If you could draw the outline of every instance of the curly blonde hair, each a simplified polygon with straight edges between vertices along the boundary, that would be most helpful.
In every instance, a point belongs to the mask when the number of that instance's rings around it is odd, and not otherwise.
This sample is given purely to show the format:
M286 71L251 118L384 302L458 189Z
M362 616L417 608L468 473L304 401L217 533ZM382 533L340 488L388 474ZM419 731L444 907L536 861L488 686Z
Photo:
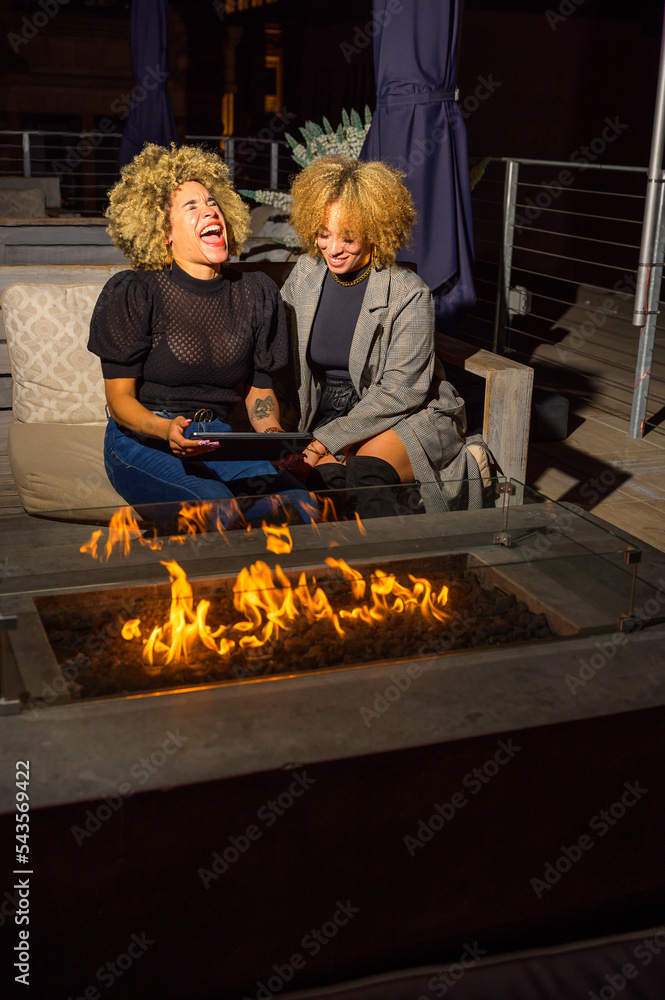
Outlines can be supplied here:
M171 145L169 149L153 144L146 144L142 152L121 170L121 178L109 192L109 204L105 214L109 222L108 231L114 244L141 270L159 270L170 263L171 257L165 242L171 230L170 214L172 194L186 181L196 181L203 185L216 200L226 222L229 256L239 253L250 232L249 209L232 187L229 170L219 155L196 147Z
M298 236L301 246L313 257L322 256L317 244L317 234L326 223L330 205L339 202L342 225L349 235L360 241L366 240L373 245L375 265L382 267L391 266L399 249L408 243L411 230L416 220L416 213L411 195L401 179L405 174L379 161L365 162L336 155L320 158L312 163L293 179L291 188L292 202L290 221Z

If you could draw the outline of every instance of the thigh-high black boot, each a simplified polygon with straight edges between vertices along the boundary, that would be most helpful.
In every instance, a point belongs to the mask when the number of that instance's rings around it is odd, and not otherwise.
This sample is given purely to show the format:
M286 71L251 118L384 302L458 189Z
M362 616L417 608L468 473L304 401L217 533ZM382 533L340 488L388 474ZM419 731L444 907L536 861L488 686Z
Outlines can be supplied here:
M326 493L334 491L329 497L335 508L334 516L338 521L353 516L353 508L350 504L349 497L346 491L347 483L347 466L339 463L320 463L311 470L306 481L306 488L315 493Z
M347 485L352 496L355 508L361 519L375 517L392 516L403 512L392 487L400 485L400 478L394 467L384 460L369 456L352 456L347 461Z

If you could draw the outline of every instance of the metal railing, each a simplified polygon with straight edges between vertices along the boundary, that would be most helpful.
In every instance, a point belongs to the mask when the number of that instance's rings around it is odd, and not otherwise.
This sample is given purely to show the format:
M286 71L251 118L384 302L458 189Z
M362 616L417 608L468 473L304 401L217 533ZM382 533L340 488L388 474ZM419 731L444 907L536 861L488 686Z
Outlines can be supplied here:
M94 129L87 132L52 132L32 130L16 131L0 131L0 176L59 177L63 209L84 216L102 217L107 203L107 192L119 177L117 158L121 134ZM196 136L185 136L185 142L217 151L229 166L236 187L251 190L285 190L288 186L288 178L295 170L286 141L274 139L264 140L254 137Z
M477 304L458 326L460 335L481 346L508 353L535 367L539 383L559 388L624 416L634 393L651 393L651 411L665 406L665 374L659 358L665 323L655 319L653 333L657 357L640 389L640 374L636 377L639 331L631 322L645 198L647 168L614 166L592 162L493 158L473 193ZM102 216L109 189L119 176L117 161L120 133L84 132L0 131L0 175L59 177L64 209L85 216ZM218 151L230 168L236 188L286 190L295 168L287 142L272 138L189 135L184 141Z
M639 328L632 324L646 185L646 168L614 166L585 162L504 158L491 161L473 193L477 305L459 324L459 335L481 346L512 355L535 368L537 383L561 390L623 416L630 411L636 380ZM665 405L665 373L657 353L650 386L652 412ZM655 325L655 341L662 343L665 323L660 319Z

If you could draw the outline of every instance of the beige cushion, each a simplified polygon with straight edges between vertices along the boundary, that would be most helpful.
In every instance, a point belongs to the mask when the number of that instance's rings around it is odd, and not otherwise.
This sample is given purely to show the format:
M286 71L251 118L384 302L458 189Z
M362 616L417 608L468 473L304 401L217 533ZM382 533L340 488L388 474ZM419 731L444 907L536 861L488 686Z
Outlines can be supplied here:
M59 209L61 206L61 200L60 181L58 176L52 175L48 177L32 177L28 178L20 176L8 176L4 175L0 177L0 190L24 190L28 188L41 188L45 193L47 208L52 208Z
M29 219L43 218L47 217L46 208L46 193L41 187L32 187L21 190L0 190L0 217L8 218Z
M104 387L99 358L87 351L90 318L103 283L68 285L44 285L16 284L8 286L2 298L2 307L14 384L14 414L17 420L9 427L8 450L10 466L22 504L29 513L50 514L74 520L97 520L93 509L126 507L125 502L109 483L104 466L103 450L106 421Z
M115 508L127 506L108 480L104 467L103 450L106 422L96 425L74 424L70 425L15 422L9 426L8 449L10 465L22 504L29 513L57 513L62 517L82 521L81 510L92 508Z
M99 358L88 351L87 344L91 314L103 284L65 285L60 284L44 285L15 284L7 287L2 298L2 309L14 382L14 417L21 422L89 423L106 420L104 385Z
M481 480L483 487L489 487L492 476L497 474L496 470L492 470L489 452L485 446L477 443L467 443L467 449L476 461L478 465Z

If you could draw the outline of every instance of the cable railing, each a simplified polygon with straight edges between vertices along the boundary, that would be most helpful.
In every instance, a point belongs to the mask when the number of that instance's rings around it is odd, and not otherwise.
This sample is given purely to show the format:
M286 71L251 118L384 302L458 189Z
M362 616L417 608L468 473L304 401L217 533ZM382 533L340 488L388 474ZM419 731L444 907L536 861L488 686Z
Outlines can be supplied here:
M507 353L535 367L540 384L555 387L625 416L633 393L639 329L631 321L646 185L646 168L519 158L491 160L473 193L477 304L458 326L459 335L480 346ZM58 178L61 196L60 212L91 217L103 216L108 191L119 176L117 160L121 134L98 129L88 132L0 131L0 176ZM295 168L288 143L276 138L187 135L185 141L217 152L227 163L237 189L286 191ZM665 319L658 319L655 326L656 351L649 382L650 410L665 406L665 369L661 357Z
M60 185L62 211L82 216L102 217L107 204L107 193L119 177L118 156L121 134L94 129L87 132L51 132L38 130L0 131L0 176L58 178ZM289 177L295 170L286 141L272 138L187 135L183 141L217 152L228 165L236 188L252 190L284 190L288 188Z
M641 227L643 222L647 168L515 158L492 160L473 192L477 304L459 323L458 335L480 346L506 353L535 368L537 383L566 393L624 417L631 412L640 329L632 324ZM665 357L661 351L665 329L665 320L660 318L655 327L656 350L650 376L649 409L652 413L665 405Z

